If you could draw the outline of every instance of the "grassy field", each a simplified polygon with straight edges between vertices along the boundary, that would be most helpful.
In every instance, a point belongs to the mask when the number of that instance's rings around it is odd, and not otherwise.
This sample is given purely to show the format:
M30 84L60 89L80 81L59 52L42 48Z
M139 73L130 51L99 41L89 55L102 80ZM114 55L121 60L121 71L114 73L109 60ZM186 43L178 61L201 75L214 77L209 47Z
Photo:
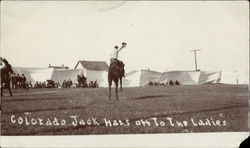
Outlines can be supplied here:
M114 89L112 95L112 100L108 99L108 88L93 88L47 89L35 89L27 91L23 90L14 90L14 97L7 96L7 90L5 90L5 97L2 98L2 105L1 128L2 135L66 135L105 134L128 134L151 133L179 133L202 132L248 131L248 93L247 85L232 85L210 84L208 85L187 86L179 87L162 86L156 87L144 87L126 88L121 92L119 92L119 101L115 100Z

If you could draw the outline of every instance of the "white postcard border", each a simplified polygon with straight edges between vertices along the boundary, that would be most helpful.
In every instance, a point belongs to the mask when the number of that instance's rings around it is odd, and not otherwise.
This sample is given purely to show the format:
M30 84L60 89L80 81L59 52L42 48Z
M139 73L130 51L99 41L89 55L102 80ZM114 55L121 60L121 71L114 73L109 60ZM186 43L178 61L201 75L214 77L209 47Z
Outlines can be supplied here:
M145 148L150 147L214 147L218 148L221 147L225 148L234 147L239 147L240 143L249 136L249 132L223 132L219 133L200 133L166 134L146 134L112 135L103 135L67 136L1 136L1 146L4 147L65 147L125 147L123 148L130 147L141 147Z

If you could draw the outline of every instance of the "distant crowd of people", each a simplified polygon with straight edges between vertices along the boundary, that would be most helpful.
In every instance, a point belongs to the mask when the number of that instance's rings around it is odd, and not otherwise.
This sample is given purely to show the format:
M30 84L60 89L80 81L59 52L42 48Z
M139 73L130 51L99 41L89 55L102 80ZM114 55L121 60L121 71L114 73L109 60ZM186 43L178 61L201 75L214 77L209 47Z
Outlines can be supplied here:
M90 81L90 82L88 86L88 87L93 88L97 88L98 86L97 80L95 81Z
M27 80L24 74L19 75L14 73L12 76L12 88L17 89L27 89L27 90L31 88L73 88L71 87L76 88L80 87L87 88L96 88L98 87L98 83L96 79L95 81L90 81L89 85L87 82L87 79L83 74L77 75L77 79L78 83L72 83L74 82L70 79L68 80L64 80L62 84L58 83L59 82L55 83L53 80L49 80L42 82L37 80L33 87L31 81L27 81ZM179 81L178 80L174 81L172 80L168 81L164 80L163 82L153 82L151 81L147 84L150 86L168 86L166 85L173 86L177 86L181 85Z
M24 74L19 75L14 73L12 76L12 88L15 89L27 89L27 90L31 88L76 88L80 87L91 88L96 88L98 87L98 83L97 80L93 81L90 81L88 85L87 80L87 78L82 74L77 76L77 79L78 83L73 83L73 81L71 79L65 80L61 84L52 80L48 80L41 82L43 81L36 81L34 85L30 82L32 81L27 81L27 80Z
M48 80L43 82L39 81L35 81L37 82L33 85L35 86L30 88L57 88L61 85L58 83L54 83L54 81L50 80Z
M85 74L79 74L78 76L77 74L77 79L78 83L77 87L86 87L93 88L97 88L98 86L97 80L93 81L89 81L91 82L88 84L87 83L87 78L83 75Z
M177 86L181 85L179 81L177 79L174 83L174 81L170 80L167 84L171 86L176 85Z
M175 81L171 80L169 81L157 82L153 82L151 81L147 84L150 86L167 86L168 85L173 86L175 86L173 85L178 86L182 84L177 80Z
M164 86L166 85L162 82L153 82L151 81L147 84L150 86Z
M67 80L64 80L62 84L62 88L71 88L73 85L73 83L71 79Z
M30 87L33 88L77 88L81 87L90 88L97 88L98 86L97 80L95 81L90 81L90 82L88 85L86 81L86 85L84 85L84 86L78 83L73 83L71 79L67 80L64 80L62 84L58 83L56 83L52 80L48 80L43 82L39 81L39 82L37 81L34 86L35 87Z
M12 88L26 89L30 89L29 88L30 83L32 85L30 81L29 82L25 81L27 80L24 74L21 75L21 77L18 73L17 76L14 72L12 76L11 75L12 81Z

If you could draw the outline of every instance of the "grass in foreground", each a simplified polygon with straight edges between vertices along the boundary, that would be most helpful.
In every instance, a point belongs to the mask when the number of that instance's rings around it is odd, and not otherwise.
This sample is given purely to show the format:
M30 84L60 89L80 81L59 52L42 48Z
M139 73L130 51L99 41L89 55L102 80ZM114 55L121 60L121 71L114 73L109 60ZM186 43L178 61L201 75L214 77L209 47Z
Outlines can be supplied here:
M2 101L2 116L1 120L2 126L2 135L59 135L98 134L122 134L157 133L178 133L201 132L217 132L240 131L248 131L248 93L246 85L198 85L196 86L172 87L146 87L124 88L123 92L120 92L118 101L114 99L114 89L112 90L113 100L108 100L108 88L86 89L37 89L26 91L14 90L14 97L4 97ZM48 124L50 120L52 125ZM28 121L25 123L26 117ZM56 118L59 125L57 125ZM55 124L53 126L53 119ZM77 119L77 125L75 124Z

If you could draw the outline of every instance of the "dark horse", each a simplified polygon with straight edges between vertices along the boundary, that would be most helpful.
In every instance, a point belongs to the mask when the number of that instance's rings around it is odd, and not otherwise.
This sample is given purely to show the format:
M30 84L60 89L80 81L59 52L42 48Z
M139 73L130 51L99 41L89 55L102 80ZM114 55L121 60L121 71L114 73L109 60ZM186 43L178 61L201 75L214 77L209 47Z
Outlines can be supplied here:
M4 65L1 70L1 96L3 96L3 92L4 86L6 89L6 86L9 90L10 96L12 96L11 85L10 86L11 80L11 75L13 72L12 67L8 62L6 59L2 59L1 57L1 64L5 64Z
M116 82L115 83L116 93L116 98L118 101L118 83L120 80L120 91L122 91L122 78L124 75L124 64L120 61L116 60L118 61L116 61L112 63L111 64L109 68L108 76L109 90L109 99L111 99L111 89L112 81Z

